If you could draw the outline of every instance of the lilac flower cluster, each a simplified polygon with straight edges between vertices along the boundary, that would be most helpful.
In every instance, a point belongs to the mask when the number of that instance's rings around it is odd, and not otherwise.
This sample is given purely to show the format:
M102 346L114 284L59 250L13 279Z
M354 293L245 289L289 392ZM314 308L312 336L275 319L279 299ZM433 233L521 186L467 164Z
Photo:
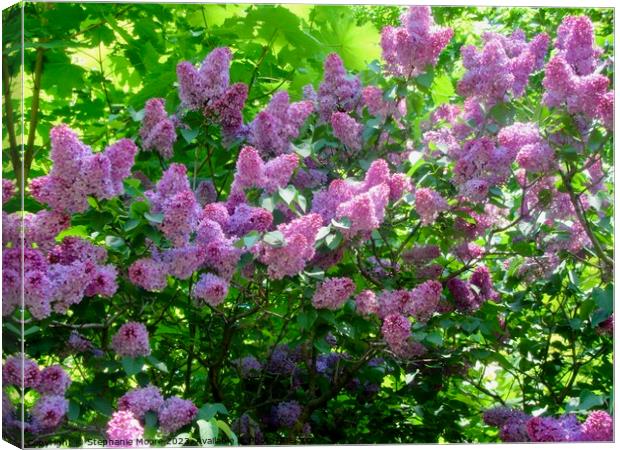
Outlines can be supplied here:
M112 338L111 343L112 349L119 355L125 357L149 356L151 352L148 332L144 324L136 322L129 322L122 325L117 332Z
M366 173L364 180L359 182L347 181L338 179L331 182L328 188L315 192L313 199L312 211L320 214L327 225L332 219L340 219L346 216L351 222L351 227L343 233L350 238L359 233L368 233L380 226L383 221L386 208L390 200L394 201L412 189L410 180L399 173L391 174L387 162L381 158L372 162Z
M246 412L233 422L231 427L237 436L240 444L243 445L260 445L265 443L263 434L257 422L252 419Z
M137 148L131 140L123 139L105 149L105 152L95 153L78 139L77 135L65 125L60 125L53 128L50 133L52 169L49 174L32 180L30 184L30 193L37 201L49 205L53 210L62 211L69 213L82 212L88 208L87 197L92 196L98 199L109 199L124 193L123 180L130 176Z
M143 427L131 411L118 411L113 414L111 420L108 422L106 431L109 447L125 448L138 446L137 442L143 438L144 431Z
M334 136L340 140L347 148L353 151L359 151L362 147L362 136L363 126L348 114L340 112L334 112L331 117L331 123Z
M275 406L274 407L273 412L274 420L280 427L289 428L293 427L298 420L301 414L302 410L301 405L296 401L290 401L286 402L282 402Z
M210 305L213 307L217 306L224 301L228 292L228 283L223 279L211 273L203 274L193 288L192 295L193 297Z
M588 120L597 118L610 130L613 126L613 109L614 95L613 91L606 91L611 81L607 77L597 72L597 66L602 50L594 45L594 34L592 22L585 16L567 16L558 29L558 34L555 45L558 50L557 54L550 60L545 70L543 85L546 90L542 100L548 107L561 107L565 106L570 114L581 114Z
M209 118L222 127L222 133L225 141L231 141L245 133L242 111L246 101L248 92L248 86L240 82L229 86L230 81L229 68L232 58L232 54L228 48L217 48L208 54L198 69L191 63L187 61L181 62L177 67L177 74L179 86L179 96L184 107L190 110L200 110Z
M545 417L541 416L533 417L519 410L502 406L492 408L484 412L483 418L486 424L496 427L500 429L500 438L505 442L572 442L595 441L613 441L613 419L606 411L592 411L583 423L579 422L576 416L572 414L566 414L559 417Z
M140 133L144 150L155 150L166 160L172 158L173 154L173 146L177 138L174 121L168 116L165 110L165 101L160 98L153 98L147 101L144 111L144 116Z
M466 312L473 312L480 308L485 301L498 301L499 295L493 288L492 282L488 268L483 265L479 265L474 271L468 281L463 280L455 277L448 280L446 285L452 296L456 307L459 311ZM475 285L475 290L471 287Z
M107 258L107 253L104 248L96 246L85 240L77 237L67 237L59 244L53 247L53 237L58 229L58 222L54 226L55 213L37 215L35 221L29 223L45 224L47 219L51 219L45 227L37 231L34 236L42 244L36 248L24 247L24 284L21 283L22 253L19 246L4 249L2 254L3 264L3 315L10 315L15 308L20 306L22 289L24 294L25 305L36 320L48 317L52 312L63 313L72 305L80 302L84 296L99 296L110 297L117 291L116 267L102 264ZM16 243L16 237L9 242ZM62 215L63 222L61 226L66 226Z
M468 70L458 84L458 92L465 97L474 97L479 101L487 105L493 105L498 102L505 101L509 92L516 98L522 96L530 76L534 71L542 68L548 45L549 37L543 33L536 36L527 44L524 31L516 30L508 37L492 32L483 33L484 46L480 51L471 45L462 47L461 52L464 67Z
M263 111L259 112L253 121L249 125L248 142L261 152L262 156L273 155L278 155L289 152L290 141L298 137L301 128L305 121L315 108L312 102L306 100L290 104L288 92L279 90L272 98L269 104Z
M175 396L165 399L158 412L159 423L161 431L167 434L172 433L187 424L193 421L197 414L198 408L189 400L185 400Z
M263 370L263 366L260 362L256 357L249 355L234 361L239 371L242 378L252 378L258 375Z
M340 308L355 291L355 283L349 278L343 277L341 278L329 278L320 283L317 288L312 299L313 306L318 309L325 309L336 310Z
M129 391L118 400L118 405L119 411L115 414L127 413L121 417L129 418L129 413L133 419L141 426L144 421L144 417L147 412L154 412L158 414L159 425L162 432L167 434L172 433L187 424L193 421L197 414L198 410L196 406L189 400L185 400L175 396L164 399L160 391L156 386L149 385L142 388L137 388Z
M427 188L416 189L415 196L415 205L416 211L419 215L422 221L422 223L428 225L435 221L439 214L447 210L448 208L448 203L441 195L432 189Z
M440 53L452 38L453 32L451 28L440 27L436 25L432 16L430 6L414 6L401 16L401 27L385 27L382 31L381 39L382 55L386 63L386 68L388 72L395 76L410 78L422 74L428 67L436 64Z
M19 389L23 387L33 389L40 394L31 412L31 421L23 424L20 419L7 417L6 424L12 427L23 427L35 433L43 433L52 431L60 425L68 410L68 402L64 396L71 383L70 377L60 365L52 365L41 369L35 361L20 354L6 358L2 368L2 381L3 387L14 386ZM3 407L5 401L8 408L14 408L3 391Z
M361 97L361 83L358 77L348 75L343 62L338 54L332 53L326 57L324 65L324 77L322 82L319 87L317 99L320 118L325 122L329 122L334 112L342 112L346 113L354 111L357 107Z
M15 193L16 188L15 184L12 180L4 179L3 177L2 182L2 204L4 204L11 200Z

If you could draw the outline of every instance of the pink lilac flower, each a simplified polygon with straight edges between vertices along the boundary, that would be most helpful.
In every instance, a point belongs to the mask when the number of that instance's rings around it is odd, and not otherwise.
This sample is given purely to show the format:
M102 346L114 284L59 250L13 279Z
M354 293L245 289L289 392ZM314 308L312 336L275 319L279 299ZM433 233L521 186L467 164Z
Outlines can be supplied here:
M222 228L219 223L209 219L202 219L199 223L196 231L195 244L203 247L213 242L218 242L225 241L226 237Z
M159 227L170 242L176 247L180 247L186 245L189 241L190 234L197 226L200 212L200 208L195 198L194 194L190 189L176 194L165 202L163 206L163 221Z
M400 199L405 194L412 191L413 187L411 182L411 178L405 174L401 173L396 173L391 176L389 182L390 194L389 196L391 201L396 201Z
M591 441L605 441L603 442L613 441L613 419L606 411L598 410L590 412L590 413L585 421L582 425L582 431L584 436L584 440Z
M601 121L605 127L609 130L613 130L614 120L614 101L615 95L613 90L612 90L599 97L596 115Z
M421 188L416 191L415 198L415 205L416 211L420 216L423 224L428 225L435 221L439 214L448 209L448 205L444 198L437 192L429 188Z
M150 258L142 258L131 264L128 270L129 279L134 284L148 291L159 291L164 289L167 284L167 269L165 264L159 261L156 261Z
M483 419L486 424L491 426L500 427L504 425L508 420L516 416L523 416L523 412L519 410L512 408L504 406L497 406L484 411L483 415Z
M145 387L133 389L124 394L118 401L118 408L122 411L130 411L137 419L142 420L145 414L149 411L157 412L164 402L163 398L160 391L156 386L150 385Z
M156 150L165 160L170 159L173 155L173 146L177 138L174 122L168 116L165 110L165 103L164 99L158 98L153 98L148 100L145 106L145 111L140 132L144 150Z
M464 312L469 312L477 310L479 306L479 302L468 282L462 280L457 278L451 278L447 283L448 288L453 297L457 309Z
M228 226L228 232L233 235L242 236L252 231L265 232L270 228L273 220L273 216L269 211L262 208L250 206L246 204L242 204L237 206L234 213L230 218Z
M274 412L275 420L278 425L282 427L289 428L293 427L298 420L300 415L301 415L302 409L300 405L297 401L289 401L287 402L283 402L274 407Z
M500 439L504 442L525 442L529 441L527 426L528 422L531 417L520 411L519 411L506 420L500 429Z
M316 290L312 299L313 306L318 309L328 309L335 310L341 307L346 301L355 291L355 284L350 278L344 277L339 278L329 278L320 283Z
M52 281L45 272L34 270L26 270L24 274L24 303L34 318L40 320L47 317L51 314L51 303L53 295L54 285Z
M22 387L22 370L24 375L23 382L24 388L35 388L38 386L40 379L40 370L38 364L34 361L21 355L16 355L6 359L2 369L2 374L3 384L8 385L13 385L17 387Z
M546 172L554 168L555 164L555 154L552 148L547 144L543 142L540 142L536 144L529 144L522 147L519 151L516 157L517 162L521 167L527 171L535 173L538 172Z
M232 59L232 54L228 48L216 48L207 55L201 66L198 70L190 63L186 61L181 63L177 67L177 73L179 84L179 96L183 105L190 110L201 109L205 107L210 103L214 103L218 98L224 94L229 84L229 66Z
M247 134L246 128L243 124L243 110L248 93L248 86L243 83L235 83L229 87L214 105L212 109L214 114L218 121L222 129L223 144L227 145L236 139Z
M287 154L276 157L269 161L264 165L263 178L261 181L261 187L263 188L268 192L274 192L279 188L284 187L287 185L299 163L299 157L295 154Z
M78 304L84 296L86 288L91 281L93 271L97 266L89 261L84 262L80 261L75 261L69 265L53 264L51 265L48 272L48 278L54 282L53 297L53 308L56 313L64 313L74 304Z
M185 400L175 396L167 399L160 408L158 414L160 427L162 432L168 434L176 431L183 426L192 422L198 412L198 408L189 400Z
M112 169L111 162L104 153L96 153L85 157L82 159L80 174L76 180L74 187L75 187L86 195L92 195L99 199L108 199L114 196L114 192L111 180Z
M154 190L149 190L144 193L151 205L152 211L156 213L162 211L167 200L180 193L191 190L187 174L187 168L182 164L172 163L163 173Z
M392 349L402 346L408 339L411 333L411 325L409 321L405 316L398 314L391 314L384 318L381 330L385 340Z
M362 136L363 126L350 116L348 114L340 112L334 112L331 116L331 123L334 136L342 142L349 150L358 151L362 148Z
M94 264L102 264L107 258L107 252L104 247L97 246L86 240L78 237L70 236L64 238L62 242L56 246L49 252L48 258L51 263L67 265L77 261L84 262L88 261Z
M56 395L63 396L71 383L70 377L60 365L53 365L44 368L40 373L39 381L36 387L36 390L43 395Z
M559 418L547 417L536 417L532 418L527 422L526 427L529 438L533 442L568 442L576 440L581 440L581 434L579 424L575 416L573 415Z
M265 244L261 244L258 249L260 261L267 265L270 277L274 279L280 279L286 276L293 276L300 272L308 261L312 259L315 253L314 244L318 231L322 225L323 220L319 214L312 213L293 220L286 224L278 225L277 229L283 234L285 243L282 247L275 247Z
M427 6L414 6L401 16L401 27L386 27L382 30L381 39L382 54L388 72L395 76L410 77L415 77L423 73L428 67L436 64L440 53L454 35L452 29L437 26L431 14L431 8Z
M385 183L371 188L368 192L357 195L350 200L340 204L337 208L335 216L338 219L345 217L349 218L351 222L350 228L344 232L348 235L353 235L359 232L368 232L378 228L383 221L385 213L385 209L389 200L389 188Z
M5 179L3 177L2 182L2 203L4 204L8 202L12 198L15 193L15 189L16 189L15 183L11 180Z
M70 402L63 397L58 395L46 395L39 398L32 409L32 424L35 429L40 432L45 431L50 431L58 427L64 418L68 410L69 403Z
M172 248L164 250L159 257L160 261L165 264L167 273L179 279L183 280L187 279L202 266L206 255L206 251L203 246L192 245L188 245L184 247Z
M590 74L595 70L598 59L602 53L602 49L595 46L593 25L590 19L586 16L567 16L563 20L557 30L557 35L555 46L559 51L558 54L562 55L570 65L574 68L576 73L581 76Z
M111 419L107 425L107 446L120 448L135 447L139 446L138 441L142 440L144 432L143 427L131 411L118 411L113 414Z
M361 83L358 77L348 75L341 58L335 52L326 57L324 65L324 77L318 91L318 101L320 116L324 122L329 122L333 112L339 111L344 112L350 112L355 109L359 101L361 94Z
M230 215L225 203L219 202L217 203L211 203L204 206L202 213L202 218L208 220L215 222L219 225L221 229L227 229L230 218Z
M441 298L442 286L438 281L430 280L419 285L411 291L411 301L405 305L404 311L412 316L419 322L427 322L437 309Z
M235 181L241 188L258 187L263 175L263 170L264 162L256 149L249 146L244 146L241 150L238 156L236 164Z
M222 303L228 292L228 283L223 279L211 273L202 274L198 282L194 286L192 293L192 296L197 299L201 300L214 307Z
M128 139L122 139L115 143L105 149L104 153L109 160L112 168L111 175L111 182L114 193L114 195L122 195L124 192L123 180L131 176L131 169L134 163L135 156L137 153L138 149L134 142Z
M141 356L148 356L151 352L148 332L144 324L136 322L129 322L122 325L116 334L112 337L111 344L113 350L120 356L136 357Z
M500 298L498 294L493 288L492 281L490 275L489 269L483 265L479 265L474 271L470 279L470 283L479 288L479 295L482 300L491 300L496 301Z
M239 248L235 247L233 239L224 239L222 240L212 241L205 245L206 255L205 260L205 264L215 270L220 277L229 280L233 275L242 252Z
M256 116L254 120L249 126L250 130L249 143L255 147L264 155L277 155L288 152L291 140L298 137L300 129L309 115L313 112L314 107L311 101L303 101L290 104L288 92L284 91L278 91L272 98L268 106Z
M412 299L411 291L402 289L392 291L384 290L379 295L379 309L378 313L379 317L383 319L389 315L396 314L404 314L404 311L407 304L411 303Z
M42 210L31 216L31 221L28 223L24 223L25 227L26 243L36 243L38 248L45 252L50 250L56 243L55 238L59 233L70 226L71 222L70 216L57 211Z
M469 261L481 257L484 253L484 249L477 245L470 242L463 242L454 248L453 252L463 261Z
M115 294L118 288L118 285L116 280L117 276L117 270L115 266L110 264L96 267L92 275L91 280L84 293L85 297L98 295L109 298Z

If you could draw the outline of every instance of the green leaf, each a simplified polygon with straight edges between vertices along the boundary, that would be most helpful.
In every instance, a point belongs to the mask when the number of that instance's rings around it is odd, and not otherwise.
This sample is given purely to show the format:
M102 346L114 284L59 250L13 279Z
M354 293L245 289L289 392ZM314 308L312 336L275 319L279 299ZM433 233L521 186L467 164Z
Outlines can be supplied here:
M282 199L287 205L291 205L294 200L295 200L297 193L297 191L295 187L291 186L288 186L284 188L279 188L278 191L279 195Z
M219 403L207 403L202 406L199 410L197 416L199 418L207 421L212 419L218 413L225 415L228 415L228 410L223 404Z
M221 420L217 420L217 424L220 429L225 433L231 442L232 446L237 446L238 444L238 440L236 435L225 422Z
M331 224L336 228L342 229L347 230L345 229L350 229L351 225L351 220L347 217L342 217L340 220L332 219Z
M285 246L285 240L282 232L276 230L271 232L266 233L263 237L263 241L269 245L277 248Z
M339 246L343 239L342 235L339 231L334 233L330 234L326 237L325 242L329 249L334 250Z
M124 249L126 247L124 239L121 238L117 236L113 236L109 235L111 236L106 236L105 241L106 245L111 248L115 250L120 251Z
M144 363L144 357L123 357L121 362L124 369L127 375L130 376L134 375L142 371Z
M75 421L79 417L80 409L80 404L75 401L71 399L69 402L69 406L67 414L67 418L71 421Z
M181 128L181 134L187 143L191 143L198 135L200 131L199 129L191 129Z
M160 224L163 222L164 217L163 213L154 213L146 212L145 211L144 216L148 221L153 223Z
M146 359L150 365L155 368L162 372L167 373L168 373L168 369L165 363L164 363L160 361L152 355L150 355L146 357Z

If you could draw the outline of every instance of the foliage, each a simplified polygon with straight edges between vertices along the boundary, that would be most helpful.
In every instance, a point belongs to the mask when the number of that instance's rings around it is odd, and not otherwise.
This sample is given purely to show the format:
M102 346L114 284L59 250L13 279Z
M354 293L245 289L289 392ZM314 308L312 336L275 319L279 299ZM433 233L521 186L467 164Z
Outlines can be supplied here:
M140 147L122 195L104 199L90 195L86 211L72 211L69 225L54 238L80 237L108 251L106 263L118 269L118 288L113 296L95 295L40 320L20 309L3 318L3 354L18 355L23 338L26 354L44 367L59 363L71 376L66 419L54 433L26 433L27 445L77 446L91 439L102 439L120 398L131 389L154 384L164 396L191 400L198 409L194 420L174 433L163 433L156 414L146 415L140 422L145 438L191 445L258 442L258 432L267 444L298 443L497 442L499 431L484 424L482 413L496 404L509 405L533 414L558 415L571 412L583 419L592 409L613 412L612 339L601 326L613 321L613 133L597 119L584 123L564 108L549 108L543 102L545 67L533 72L524 95L487 105L484 122L473 124L473 134L493 138L515 122L535 122L548 142L557 131L567 140L554 146L554 183L538 192L539 211L525 215L526 192L513 164L506 181L491 187L482 202L464 197L454 175L457 161L426 133L452 127L431 115L441 104L464 105L459 83L467 71L460 58L463 45L481 46L485 30L508 35L520 27L529 40L545 31L554 43L560 23L569 14L589 16L594 25L595 43L603 49L601 72L613 82L613 10L603 9L435 7L432 12L437 24L454 32L434 66L410 78L389 75L382 60L381 29L399 25L403 7L205 5L25 3L26 30L23 67L19 43L20 8L3 10L4 112L2 178L16 180L24 179L23 211L35 213L47 207L33 198L32 180L52 172L50 133L55 125L66 124L96 153L127 137ZM163 225L169 216L146 193L174 163L184 166L194 192L202 182L212 182L217 202L233 199L242 150L253 138L247 131L228 140L217 121L181 105L176 67L183 60L197 65L218 46L231 49L230 83L245 83L249 89L242 113L245 124L251 124L279 90L287 90L292 102L310 99L303 87L310 84L319 92L327 55L338 52L351 78L356 73L364 87L378 86L385 104L406 106L405 113L374 114L361 106L347 110L361 128L359 152L345 146L335 123L313 112L290 145L305 172L316 167L326 178L316 187L303 186L290 177L277 189L246 185L247 203L269 211L274 225L234 235L234 246L241 255L228 282L225 302L197 301L202 274L223 268L200 269L185 279L167 274L163 289L144 290L129 273L134 262L173 247ZM271 264L249 249L284 250L293 239L285 224L314 212L317 191L337 179L363 180L374 160L387 159L391 173L403 173L415 189L391 200L379 225L355 234L350 213L323 223L311 245L319 256L334 257L334 264L311 262L294 276L274 277ZM415 247L437 245L441 302L430 319L413 321L411 337L426 353L406 358L385 342L384 317L362 314L354 296L365 290L412 290L426 280L406 256ZM171 160L144 148L145 102L160 97L178 131ZM480 265L488 268L498 301L483 301L469 312L455 307L455 294L448 286L451 279L468 280ZM146 325L150 355L119 355L112 337L128 321ZM315 292L326 279L347 277L354 282L356 293L333 309L316 307ZM432 188L448 202L427 222L416 193ZM283 374L263 368L283 349L288 344L296 369ZM20 131L20 71L25 72L25 146L21 153L13 141ZM495 221L472 239L463 239L463 227L475 226L489 210ZM574 205L566 217L552 216L552 199L564 194ZM239 362L252 355L262 364L257 377L245 376ZM602 187L594 189L595 181L586 169L598 155L602 162ZM462 259L455 248L464 241L484 249L481 255ZM81 352L67 344L76 330L91 343ZM587 230L580 248L570 247L575 222ZM5 213L22 212L20 194L3 204ZM337 353L327 375L318 373L317 361ZM278 426L293 409L301 403L302 415L289 426ZM33 388L23 398L28 412L38 400ZM17 389L5 388L13 404L20 400ZM585 208L575 210L575 195L588 201ZM4 435L17 441L19 433L3 427ZM260 150L265 163L276 155ZM556 53L546 52L545 63Z

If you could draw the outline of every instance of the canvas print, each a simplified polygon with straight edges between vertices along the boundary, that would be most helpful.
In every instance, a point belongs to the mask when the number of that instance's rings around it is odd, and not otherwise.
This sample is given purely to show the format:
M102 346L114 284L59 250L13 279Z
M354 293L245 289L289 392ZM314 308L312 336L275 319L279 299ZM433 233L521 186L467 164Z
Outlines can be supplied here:
M614 124L614 10L610 8L265 4L22 2L2 10L2 438L17 447L200 447L241 445L550 442L613 442Z

